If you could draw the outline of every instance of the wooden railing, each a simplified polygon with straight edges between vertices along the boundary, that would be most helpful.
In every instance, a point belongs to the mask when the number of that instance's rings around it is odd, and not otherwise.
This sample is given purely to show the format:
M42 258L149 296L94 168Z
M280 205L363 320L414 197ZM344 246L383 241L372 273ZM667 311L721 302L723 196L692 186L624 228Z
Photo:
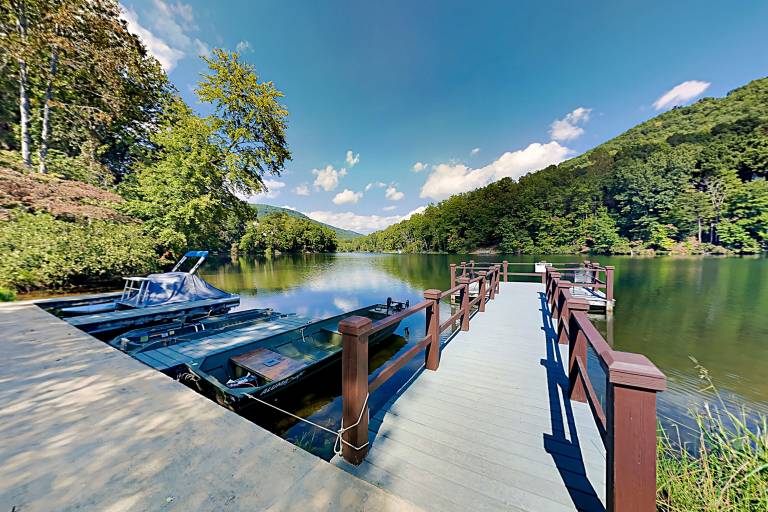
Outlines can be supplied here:
M559 271L564 274L579 274L580 281L575 283L574 286L580 286L594 290L599 289L604 289L607 302L614 302L614 266L602 266L596 262L585 261L581 262L552 263L542 262L533 263L519 262L509 262L505 260L501 262L477 262L470 260L467 262L463 261L458 264L450 264L451 285L457 284L457 277L467 276L474 277L478 271L487 269L498 265L501 269L500 276L502 281L507 282L518 277L539 277L544 284L547 269ZM514 271L510 270L519 267L533 267L533 271ZM537 267L542 270L537 272Z
M571 291L572 283L562 278L562 273L548 267L545 278L546 299L553 319L557 325L557 336L559 343L569 345L568 379L570 400L588 403L606 449L607 465L607 511L642 511L655 510L656 488L656 393L665 390L666 376L643 355L613 350L590 321L588 314L589 304L572 296ZM599 363L606 391L604 403L600 401L589 375L587 354L591 348Z
M423 350L425 350L424 365L427 370L437 371L440 360L440 335L452 325L457 324L460 331L468 331L473 308L477 307L477 312L485 312L487 301L494 299L499 290L500 267L495 265L478 271L475 277L464 276L457 278L459 283L444 291L434 289L426 290L423 295L425 300L406 309L376 322L364 317L354 316L342 320L338 327L343 339L342 366L342 425L345 429L342 438L342 457L353 464L360 464L368 452L368 412L367 397L377 389ZM368 340L371 335L422 311L426 309L426 335L404 353L381 368L376 375L368 377ZM441 299L458 294L457 309L445 322L440 323L440 303ZM470 285L478 285L478 294L470 299Z

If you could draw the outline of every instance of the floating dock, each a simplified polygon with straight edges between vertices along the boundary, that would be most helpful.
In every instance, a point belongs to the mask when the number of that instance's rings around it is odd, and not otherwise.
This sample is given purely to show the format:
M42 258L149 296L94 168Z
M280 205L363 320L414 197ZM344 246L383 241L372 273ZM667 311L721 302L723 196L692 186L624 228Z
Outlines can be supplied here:
M438 372L423 371L369 421L371 450L360 466L354 466L337 457L333 462L355 475L426 509L444 511L537 511L604 510L606 450L587 404L569 401L567 375L568 345L559 345L544 298L544 285L533 283L500 283L500 291L485 313L474 315L468 332L459 332L443 349Z
M316 510L417 511L417 506L348 474L216 404L192 390L47 313L31 303L0 304L0 440L0 509L4 512L96 511L100 512L157 511L301 511Z

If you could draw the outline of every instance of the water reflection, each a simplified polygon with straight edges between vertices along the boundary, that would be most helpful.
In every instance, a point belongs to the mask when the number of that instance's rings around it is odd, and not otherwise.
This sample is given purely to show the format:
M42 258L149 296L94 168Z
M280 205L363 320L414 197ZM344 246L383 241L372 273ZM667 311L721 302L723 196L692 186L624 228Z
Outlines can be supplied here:
M596 317L595 323L616 349L643 353L662 369L669 377L669 390L659 395L659 412L662 417L685 421L689 407L708 398L699 392L701 383L690 357L694 357L704 365L731 405L746 404L753 409L768 412L768 381L762 377L768 357L768 260L764 258L661 258L599 257L599 262L615 266L617 307L611 321ZM449 264L471 259L465 255L416 255L339 254L335 255L284 255L272 258L256 257L210 260L200 272L213 285L242 295L241 309L270 307L282 312L293 312L313 318L330 316L370 304L383 302L388 297L413 303L421 300L424 288L448 288ZM340 370L332 368L304 386L305 392L281 399L299 412L337 425L340 411ZM410 330L410 339L401 338L382 353L383 362L424 336L424 314L409 318L398 328L398 335ZM328 439L312 438L311 430L283 419L272 421L277 429L294 441L322 446ZM371 398L371 408L380 407L422 362L418 356L413 364ZM554 262L579 261L575 256L506 256L509 261L532 262L544 259ZM270 426L269 412L259 412L256 421ZM477 261L499 261L502 256L471 256Z

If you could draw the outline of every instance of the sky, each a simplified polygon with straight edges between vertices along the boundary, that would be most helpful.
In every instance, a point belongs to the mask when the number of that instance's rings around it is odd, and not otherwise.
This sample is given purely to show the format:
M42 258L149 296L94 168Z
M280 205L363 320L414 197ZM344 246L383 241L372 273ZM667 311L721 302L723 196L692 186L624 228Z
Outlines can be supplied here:
M768 1L627 1L595 2L551 1L377 1L283 1L121 0L125 19L163 66L182 97L202 115L209 112L195 97L194 88L206 66L200 57L216 47L239 51L243 59L254 65L261 80L273 82L285 95L283 102L289 111L287 138L293 156L281 176L267 176L268 191L248 200L296 209L320 221L363 233L381 229L455 193L466 192L505 177L515 178L579 154L668 109L708 96L719 97L751 80L768 76Z

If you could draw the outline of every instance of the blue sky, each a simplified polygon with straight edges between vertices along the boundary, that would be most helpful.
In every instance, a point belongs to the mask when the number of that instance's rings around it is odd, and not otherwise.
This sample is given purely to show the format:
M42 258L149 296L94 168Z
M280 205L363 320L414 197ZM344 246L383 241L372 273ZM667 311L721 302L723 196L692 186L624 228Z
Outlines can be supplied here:
M271 190L253 200L296 209L325 222L363 232L379 229L432 202L507 176L514 178L582 152L667 109L706 96L722 96L730 90L768 74L768 39L764 25L768 17L768 1L746 1L478 2L420 1L358 2L122 0L129 26L159 59L185 100L202 112L192 90L204 66L198 56L215 47L240 50L243 57L255 66L262 80L272 80L285 94L284 102L290 112L288 138L293 157L282 176L268 178Z

